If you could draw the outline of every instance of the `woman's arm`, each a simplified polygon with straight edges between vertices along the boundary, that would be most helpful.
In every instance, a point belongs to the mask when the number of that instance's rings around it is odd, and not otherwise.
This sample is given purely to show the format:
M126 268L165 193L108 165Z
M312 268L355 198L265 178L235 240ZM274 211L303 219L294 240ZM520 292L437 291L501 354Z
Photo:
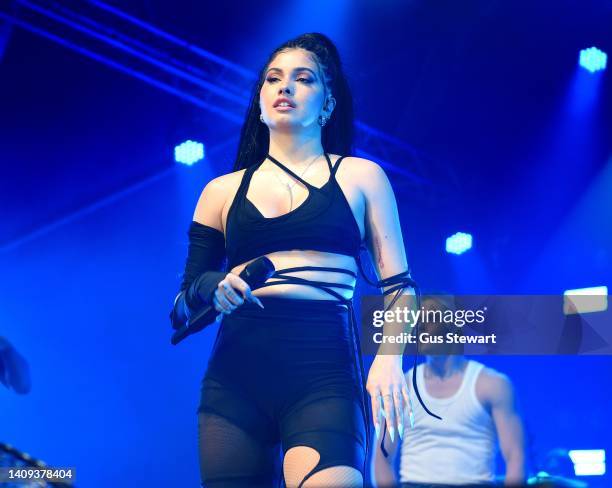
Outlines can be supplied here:
M205 186L197 202L193 217L193 220L201 224L209 226L223 232L222 213L226 202L229 184L228 175L223 175L212 180Z
M365 213L366 243L379 279L388 278L409 270L406 258L396 200L390 183L382 168L376 163L364 159L356 158L355 173L359 175L359 185L365 199ZM376 432L380 433L382 416L384 410L389 435L394 441L396 429L401 437L403 431L405 406L409 404L408 392L402 366L403 344L390 344L380 348L371 366L366 387L372 399L372 410ZM415 305L413 289L407 287L401 294L394 306L413 308ZM410 324L400 324L386 323L383 329L383 337L405 332ZM385 295L385 308L389 306L395 294Z
M170 316L173 328L177 329L183 327L194 313L201 308L212 303L213 295L217 288L218 284L227 275L222 270L225 254L225 245L221 219L222 211L225 201L226 187L223 183L224 177L219 177L210 181L203 190L198 200L191 225L188 232L189 242L188 253L179 294L176 296Z
M359 176L359 184L365 199L365 219L366 243L380 280L407 270L408 268L395 195L388 179L383 169L377 164L367 160L356 158L360 161Z
M248 285L238 276L222 271L225 255L225 241L223 229L222 214L227 200L227 196L235 185L236 172L215 178L206 185L198 200L189 232L189 246L184 275L179 294L176 296L170 316L173 328L177 329L183 327L195 311L212 304L217 312L228 314L243 303L245 299L261 304L257 298L253 296Z

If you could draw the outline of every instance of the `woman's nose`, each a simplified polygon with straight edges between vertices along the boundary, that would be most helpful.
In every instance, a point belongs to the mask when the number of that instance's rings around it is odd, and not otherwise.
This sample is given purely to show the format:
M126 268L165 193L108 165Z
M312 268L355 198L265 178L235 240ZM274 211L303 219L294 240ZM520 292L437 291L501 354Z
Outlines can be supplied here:
M280 92L280 94L290 94L291 92L290 87L288 86L284 86L286 87L281 87Z

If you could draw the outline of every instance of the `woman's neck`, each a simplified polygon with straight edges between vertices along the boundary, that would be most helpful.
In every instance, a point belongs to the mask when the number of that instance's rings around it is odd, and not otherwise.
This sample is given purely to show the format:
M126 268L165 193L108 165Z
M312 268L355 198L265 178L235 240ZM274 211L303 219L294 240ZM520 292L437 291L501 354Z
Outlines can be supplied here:
M314 157L323 153L323 149L319 133L317 138L311 134L281 133L271 131L269 145L269 154L282 163L288 166L298 167L303 164L307 164Z

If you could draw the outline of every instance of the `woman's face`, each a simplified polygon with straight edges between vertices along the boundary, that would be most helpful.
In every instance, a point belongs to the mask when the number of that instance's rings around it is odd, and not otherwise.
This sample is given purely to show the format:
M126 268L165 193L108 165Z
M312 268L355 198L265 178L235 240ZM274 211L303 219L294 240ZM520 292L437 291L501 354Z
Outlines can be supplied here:
M260 106L264 121L269 128L305 128L316 124L320 115L331 115L332 103L326 104L326 91L320 70L311 53L303 49L292 49L287 51L279 53L268 66L260 93ZM282 104L280 99L284 99L286 103Z

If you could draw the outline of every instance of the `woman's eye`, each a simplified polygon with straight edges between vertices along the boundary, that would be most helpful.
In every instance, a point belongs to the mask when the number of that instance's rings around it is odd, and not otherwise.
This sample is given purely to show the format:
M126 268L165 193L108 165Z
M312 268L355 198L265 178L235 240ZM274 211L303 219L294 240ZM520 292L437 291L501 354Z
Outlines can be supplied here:
M302 82L308 84L312 83L313 80L307 77L298 77L296 81ZM280 79L277 77L269 77L265 80L269 83L274 83L279 81Z

